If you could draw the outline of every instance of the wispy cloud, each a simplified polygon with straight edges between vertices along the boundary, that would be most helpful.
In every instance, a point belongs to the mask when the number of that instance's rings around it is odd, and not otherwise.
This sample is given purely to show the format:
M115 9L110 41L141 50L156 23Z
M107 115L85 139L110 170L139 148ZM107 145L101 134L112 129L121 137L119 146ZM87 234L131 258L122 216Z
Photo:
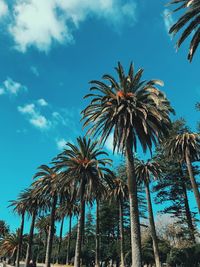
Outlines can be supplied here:
M45 116L41 114L39 110L34 103L30 103L32 104L27 104L23 106L18 106L18 111L22 114L26 116L30 124L37 128L41 130L46 130L50 128L51 127L51 123Z
M4 16L8 14L8 7L4 0L0 0L0 19L4 17L6 17Z
M19 51L24 52L31 46L35 46L38 50L48 52L54 42L62 44L67 43L71 43L74 41L73 32L78 29L81 23L85 21L90 17L92 17L106 21L111 24L112 28L119 29L123 24L130 25L135 24L136 18L136 4L134 0L67 0L45 0L41 1L35 0L16 0L15 4L13 8L14 12L13 16L14 18L9 27L9 31L15 41L16 47Z
M63 138L59 139L56 139L56 143L58 151L59 150L63 150L66 146L67 141Z
M2 83L0 90L0 95L7 94L16 95L14 96L18 95L18 93L23 91L27 91L27 87L18 82L17 82L13 80L9 77Z
M42 99L38 99L37 102L40 106L44 106L42 107L48 106L48 103L45 99L41 98Z
M46 118L45 116L38 114L37 114L32 118L30 119L30 123L37 128L42 129L48 129L46 128L50 127L50 123L49 122Z
M39 72L37 68L38 67L32 66L31 65L30 69L33 74L37 77L39 77Z
M163 13L164 24L167 32L168 34L171 27L175 22L172 16L172 14L170 10L166 9L165 9Z

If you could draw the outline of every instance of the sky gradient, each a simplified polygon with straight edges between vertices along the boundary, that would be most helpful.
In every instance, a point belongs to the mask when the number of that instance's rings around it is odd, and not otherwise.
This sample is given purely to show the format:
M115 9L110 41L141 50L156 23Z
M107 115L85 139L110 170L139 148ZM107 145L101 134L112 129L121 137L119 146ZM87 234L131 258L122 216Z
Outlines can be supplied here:
M1 134L0 143L1 181L0 206L0 219L4 219L14 230L18 225L20 219L7 209L8 201L16 198L19 192L30 184L38 166L49 163L53 157L59 153L66 141L74 142L76 137L82 134L82 126L80 122L80 111L85 107L87 102L82 97L89 92L89 80L100 79L105 72L114 75L114 68L119 60L127 68L132 60L136 69L144 68L144 79L158 78L165 82L164 90L176 111L176 115L173 119L181 117L185 118L189 126L195 131L199 115L195 109L195 104L200 98L200 64L198 51L191 65L186 59L188 42L186 42L178 53L175 49L175 41L168 35L167 30L175 18L167 14L165 1L133 0L68 0L16 0L7 2L0 0L0 111ZM110 152L111 144L110 139L106 145L106 149ZM195 204L191 199L191 205L193 208Z

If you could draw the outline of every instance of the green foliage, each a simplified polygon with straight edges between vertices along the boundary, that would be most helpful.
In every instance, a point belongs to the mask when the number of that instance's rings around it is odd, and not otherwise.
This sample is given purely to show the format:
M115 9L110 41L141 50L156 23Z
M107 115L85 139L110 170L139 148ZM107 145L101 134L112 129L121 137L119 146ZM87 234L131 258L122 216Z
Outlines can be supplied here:
M0 239L4 237L5 235L9 233L9 227L5 221L4 220L0 220Z
M200 265L200 246L199 244L191 247L187 247L182 249L174 248L171 250L169 255L167 261L170 265L170 266L175 267L178 265L178 266L187 267L196 267Z
M173 0L169 3L175 5L175 9L172 11L176 12L182 10L183 11L183 15L176 21L169 31L169 33L171 33L175 35L182 30L182 32L177 42L177 48L179 48L186 39L190 36L192 36L189 49L188 58L189 61L192 61L194 55L198 47L200 39L199 17L200 13L200 9L199 0Z
M89 126L88 134L96 136L96 135L100 136L100 142L105 142L112 131L114 132L113 147L119 151L124 152L127 144L127 140L131 139L136 152L137 143L138 139L144 151L148 149L151 151L153 146L157 141L158 137L161 137L167 133L171 122L169 116L173 111L168 100L163 92L156 87L163 85L163 82L159 80L142 80L143 69L139 69L137 72L135 71L132 62L127 73L127 74L119 61L117 67L115 68L117 75L117 79L108 74L103 75L103 81L94 80L90 82L92 86L90 89L92 93L85 96L85 98L92 98L90 103L82 112L84 121L84 127Z

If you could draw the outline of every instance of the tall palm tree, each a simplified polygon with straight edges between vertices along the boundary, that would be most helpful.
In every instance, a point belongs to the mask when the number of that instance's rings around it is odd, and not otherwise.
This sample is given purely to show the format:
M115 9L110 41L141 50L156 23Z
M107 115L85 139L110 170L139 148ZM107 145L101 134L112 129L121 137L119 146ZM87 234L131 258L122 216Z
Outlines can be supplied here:
M101 81L91 81L93 93L85 96L86 98L93 97L90 103L82 112L84 121L84 127L89 126L88 134L101 137L100 142L104 143L112 132L114 133L113 144L114 152L116 149L126 155L127 177L128 181L130 208L131 234L132 254L132 266L137 267L141 267L141 246L138 207L137 190L137 184L135 175L134 158L134 153L137 147L137 140L141 143L143 150L152 149L152 144L157 142L158 138L166 134L171 123L169 115L172 110L168 101L163 93L157 89L156 85L162 85L162 82L157 80L141 81L143 70L142 68L135 74L132 63L126 76L122 66L119 62L116 69L119 81L118 83L115 78L107 74L103 76L104 80L108 81L108 84Z
M93 196L97 194L102 187L102 181L113 173L106 167L112 161L107 158L102 157L108 154L97 147L97 142L93 142L89 139L79 137L77 140L77 146L67 142L67 147L57 158L55 164L60 171L62 171L61 179L60 184L70 184L72 189L74 187L78 201L79 199L80 213L78 223L77 237L75 254L75 258L74 267L80 267L81 251L82 240L84 225L84 217L85 203Z
M159 255L158 242L157 238L155 225L153 211L151 199L149 184L150 184L152 178L157 179L160 175L161 171L158 163L152 161L148 161L146 162L137 160L136 167L136 174L138 182L145 185L146 196L148 209L149 221L150 224L151 234L153 242L153 248L156 266L157 267L161 267L161 264Z
M21 224L19 230L19 244L17 249L16 262L16 267L18 267L20 266L19 261L20 263L21 252L23 237L24 222L25 218L25 214L28 208L27 204L28 204L27 200L29 200L29 190L25 190L21 192L18 197L17 200L9 201L11 202L10 206L12 206L14 212L21 216Z
M116 179L114 179L114 186L110 191L110 196L115 198L117 201L119 208L119 215L120 241L120 257L121 259L120 266L123 267L125 266L124 247L124 232L123 213L123 205L124 201L128 200L128 189L127 185L122 179L118 178Z
M35 224L36 219L37 215L43 204L42 199L35 194L34 187L32 186L26 190L26 199L27 207L26 211L31 218L31 222L29 234L28 238L28 242L26 256L25 263L25 267L28 267L32 256L32 252L33 240Z
M178 6L174 9L174 12L181 10L185 11L184 12L183 14L174 25L170 28L169 33L171 33L175 35L182 30L183 30L177 42L177 48L179 48L186 39L190 36L192 36L190 43L189 51L188 56L188 60L191 62L200 42L200 5L199 0L172 0L170 4Z
M182 162L186 163L191 183L194 193L199 213L200 213L200 194L198 188L198 186L193 173L192 166L192 162L195 161L199 161L200 157L200 135L195 133L185 132L171 137L170 139L166 141L165 145L167 149L169 155L176 160L179 159L181 163Z
M60 253L62 242L63 230L64 222L66 215L65 208L66 210L66 203L61 202L60 206L57 208L56 213L56 220L60 222L60 230L58 244L57 255L56 262L58 265L59 261Z
M71 247L71 239L72 223L72 217L78 215L79 213L79 208L77 204L72 201L68 203L67 215L69 219L69 228L67 238L67 250L66 261L66 265L69 265L70 264L70 260L69 256Z
M72 216L77 214L78 213L78 209L77 204L76 204L74 199L71 199L70 194L69 188L63 192L61 193L64 194L62 197L61 203L56 212L56 216L57 220L61 221L59 239L58 243L57 258L57 264L59 261L59 259L62 242L62 238L64 222L65 217L69 217L69 228L67 244L67 254L66 261L68 266L69 262L69 256L71 233L71 224Z
M47 245L49 229L50 225L50 215L48 214L44 214L46 215L40 216L37 218L35 226L39 233L39 236L40 240L39 244L38 253L40 250L40 243L42 243L42 247L46 249ZM44 256L43 261L45 264L45 258Z
M55 231L55 222L56 208L59 195L58 194L58 189L56 181L57 175L54 170L46 165L42 165L38 168L39 170L34 176L34 178L38 178L37 179L33 184L35 188L35 193L40 197L46 198L46 204L51 206L50 220L50 224L49 229L47 242L46 253L45 265L46 267L50 267L51 257L52 252L53 238Z

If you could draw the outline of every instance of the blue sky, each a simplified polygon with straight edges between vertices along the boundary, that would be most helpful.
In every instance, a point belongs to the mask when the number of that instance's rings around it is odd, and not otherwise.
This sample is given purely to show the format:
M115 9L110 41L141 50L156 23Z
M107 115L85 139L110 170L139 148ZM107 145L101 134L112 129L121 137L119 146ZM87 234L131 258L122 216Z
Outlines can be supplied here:
M119 60L127 68L132 60L136 68L145 68L144 79L160 78L165 82L164 90L176 111L178 117L184 117L194 131L199 117L194 107L196 102L200 99L200 77L199 73L200 65L198 52L192 63L187 63L186 56L188 43L187 42L177 54L175 50L175 43L167 33L167 29L176 18L166 15L167 11L163 1L133 0L42 0L24 0L6 1L0 0L0 111L1 134L0 143L1 181L0 206L0 219L6 220L13 230L18 226L19 220L7 208L8 200L15 199L19 192L30 184L34 173L39 165L48 163L60 150L66 141L74 141L77 135L81 135L80 112L85 106L84 95L88 93L89 86L88 82L93 79L100 79L104 73L114 74L114 68ZM111 144L108 141L107 147L108 151ZM190 205L195 206L192 200Z

